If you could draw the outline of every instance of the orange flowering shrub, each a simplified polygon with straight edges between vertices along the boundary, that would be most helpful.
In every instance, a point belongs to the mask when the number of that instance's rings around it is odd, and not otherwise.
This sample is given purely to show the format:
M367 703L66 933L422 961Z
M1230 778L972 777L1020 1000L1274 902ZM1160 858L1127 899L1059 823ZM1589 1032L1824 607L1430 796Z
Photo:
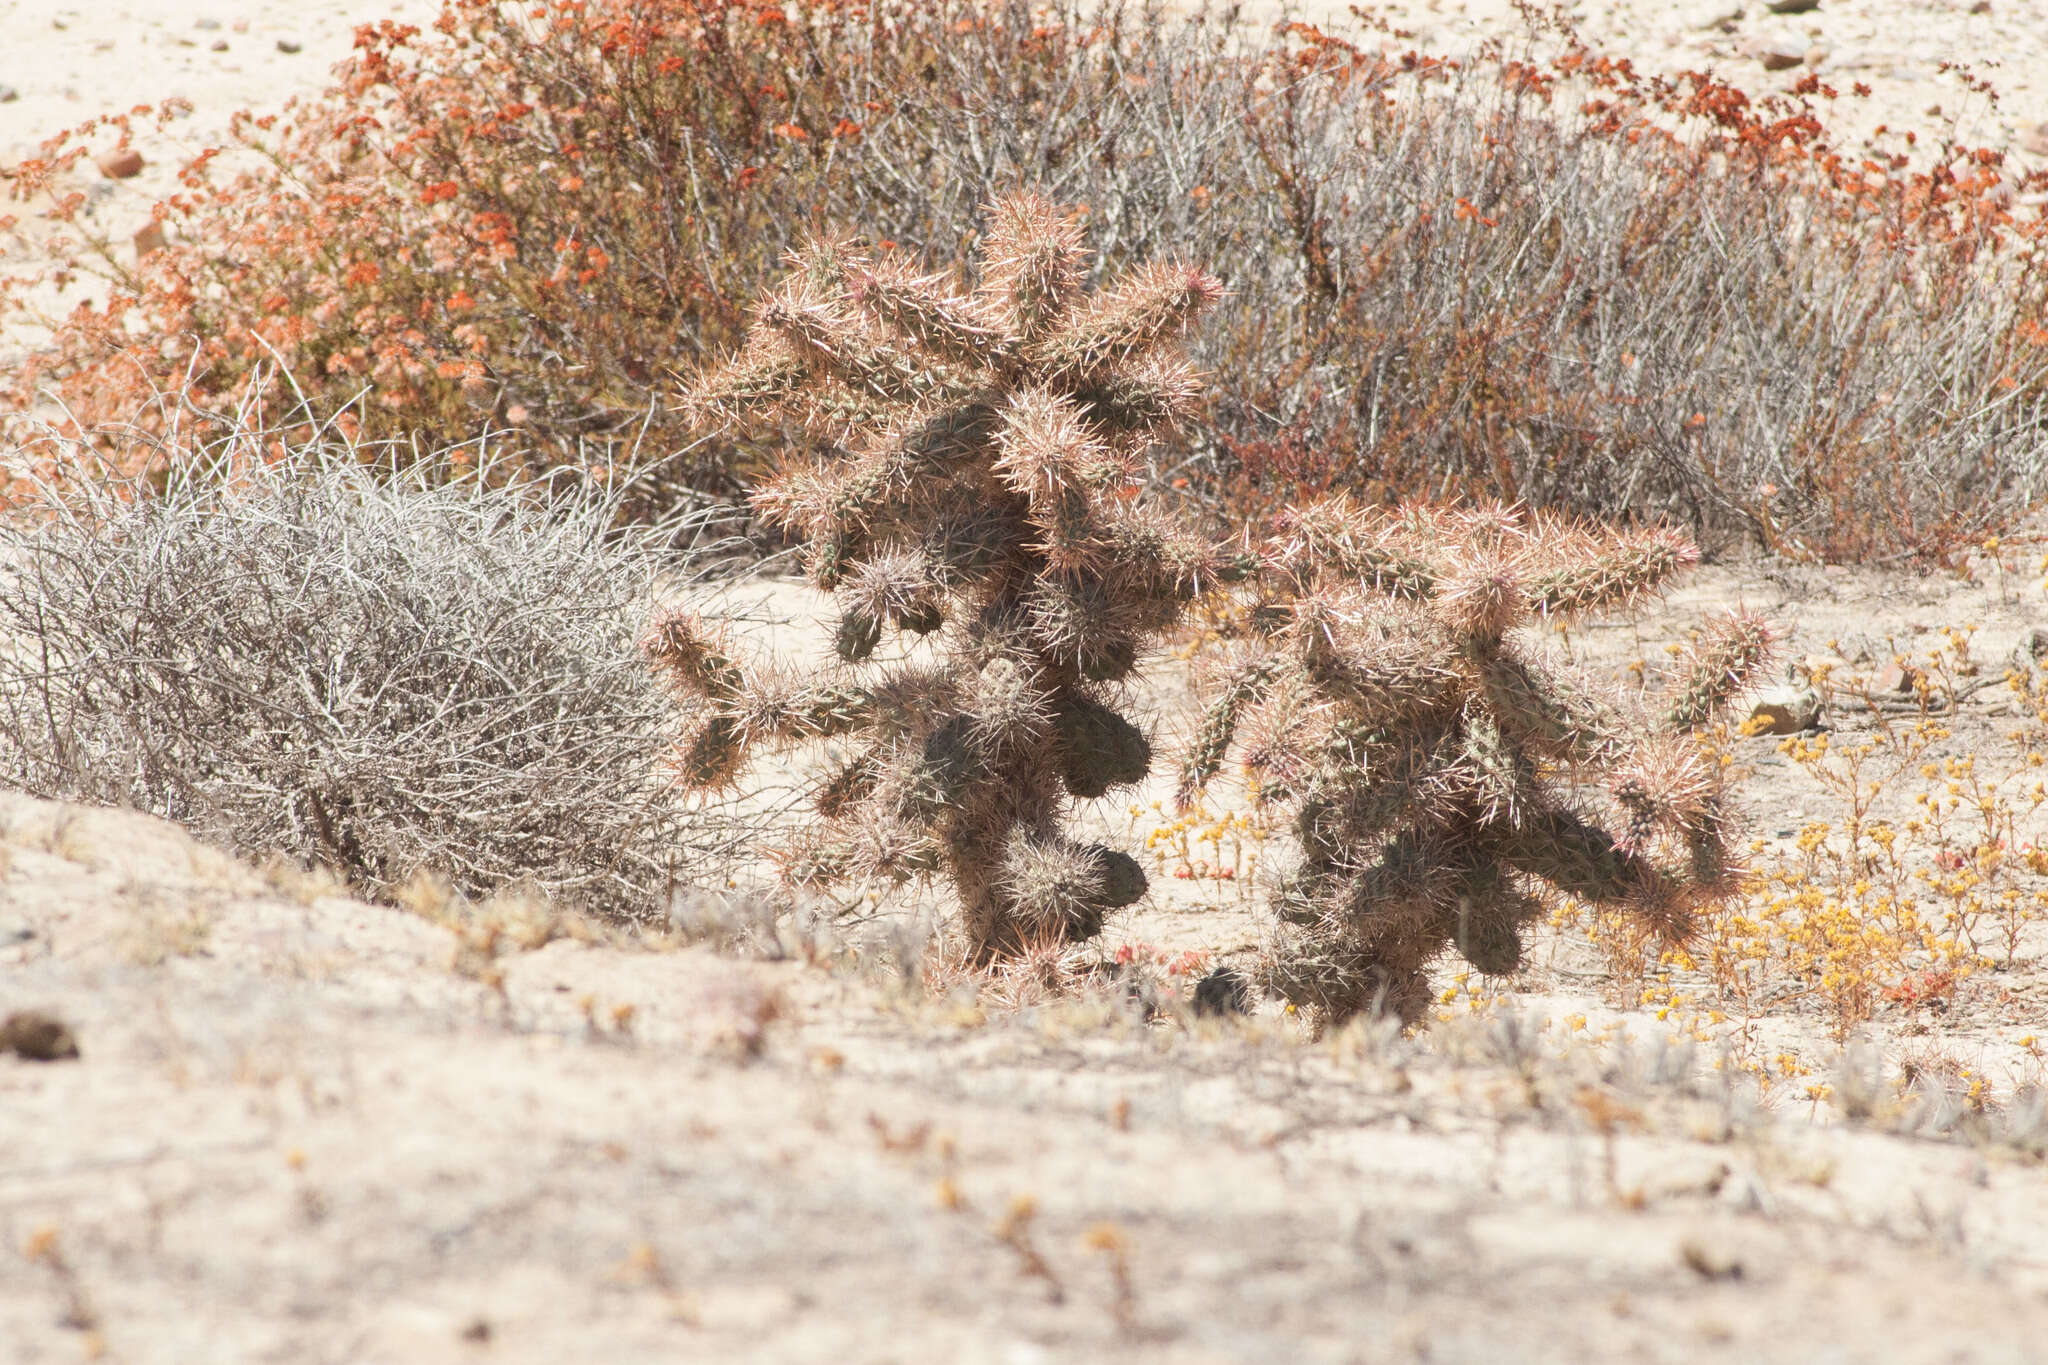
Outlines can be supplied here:
M239 123L231 154L194 160L182 192L159 208L169 245L139 261L82 230L58 274L94 265L114 281L103 303L55 319L51 347L8 384L17 411L54 394L86 430L112 420L189 434L258 397L268 420L327 417L444 452L494 425L539 464L655 466L662 497L731 493L764 461L729 432L695 443L671 407L672 378L738 342L746 308L805 231L859 229L958 269L986 228L979 206L1031 186L1081 206L1099 278L1161 255L1213 261L1228 290L1193 357L1214 375L1207 411L1157 473L1238 518L1322 494L1498 497L1575 513L1686 521L1709 546L1734 534L1804 558L1943 557L2026 507L2048 462L2048 252L2041 220L2016 208L2048 183L1971 149L1841 149L1823 126L1836 92L1809 76L1790 93L1756 99L1705 74L1654 79L1556 38L1540 65L1495 49L1458 62L1352 44L1307 25L1237 31L1198 6L1181 18L1098 10L1085 0L834 0L787 9L758 0L450 0L430 30L370 25L323 97ZM73 136L14 173L9 210L80 220L59 172L83 147Z
M2048 175L2018 176L1996 154L1947 145L1909 163L1907 134L1890 154L1835 147L1822 121L1832 100L1857 98L1807 77L1788 94L1756 98L1700 72L1660 79L1574 46L1540 67L1495 50L1462 64L1367 50L1298 24L1263 59L1272 76L1247 103L1246 132L1295 248L1298 306L1247 299L1259 323L1223 309L1218 326L1238 325L1225 369L1253 418L1217 424L1242 507L1295 506L1331 488L1404 496L1484 495L1588 513L1685 520L1712 542L1733 532L1802 559L1942 558L2013 515L2038 493L2048 437L2048 226L2013 211Z
M444 449L486 427L513 428L539 463L606 464L632 450L647 459L687 446L662 396L671 373L738 339L743 309L808 215L844 207L836 161L886 105L868 97L878 78L818 56L865 49L902 67L944 32L936 11L871 34L863 7L812 5L801 22L761 0L558 0L523 9L482 0L449 0L429 32L387 21L358 29L355 50L323 97L234 123L240 157L201 156L183 172L183 191L158 208L170 245L132 264L114 245L81 234L78 254L114 276L109 301L57 319L53 345L11 380L17 409L53 392L86 429L151 405L145 424L164 429L181 408L195 436L254 396L290 408L285 424L339 412L345 436L413 436L423 448ZM39 204L84 147L67 136L15 174L12 197ZM699 447L677 472L683 484L723 492L731 450ZM70 216L77 206L51 201L45 211Z

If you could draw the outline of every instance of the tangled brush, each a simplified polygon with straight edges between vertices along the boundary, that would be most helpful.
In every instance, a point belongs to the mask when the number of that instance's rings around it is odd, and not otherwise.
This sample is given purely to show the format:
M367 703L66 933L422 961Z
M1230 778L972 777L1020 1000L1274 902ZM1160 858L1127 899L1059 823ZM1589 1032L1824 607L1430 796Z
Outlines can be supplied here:
M1264 638L1228 671L1185 761L1179 796L1190 802L1235 745L1260 800L1290 806L1303 858L1279 890L1280 939L1269 984L1331 1024L1364 1012L1417 1019L1430 1001L1426 967L1449 947L1487 974L1509 974L1520 964L1523 928L1543 913L1543 895L1559 893L1628 911L1661 936L1682 937L1696 909L1733 889L1728 816L1718 771L1693 734L1756 675L1771 645L1763 621L1740 611L1712 625L1682 660L1659 713L1651 717L1579 679L1541 666L1516 636L1520 627L1620 608L1654 592L1698 553L1675 534L1598 532L1505 511L1379 513L1335 498L1292 513L1264 550L1263 594L1254 614ZM1587 798L1603 787L1605 811Z
M1136 478L1144 451L1191 409L1199 389L1175 342L1221 291L1215 279L1191 267L1156 264L1091 294L1082 288L1085 254L1076 221L1028 194L994 204L974 284L921 274L894 252L873 255L842 239L817 240L793 257L791 277L761 304L746 346L727 367L703 377L686 401L701 416L764 431L800 428L805 440L752 498L762 517L804 541L809 578L842 603L835 641L843 666L810 677L730 659L697 620L677 613L655 623L645 649L695 713L680 760L685 783L704 790L730 784L757 743L839 739L846 753L812 798L823 824L781 854L785 876L798 886L945 879L958 893L972 950L981 959L1098 934L1106 914L1142 896L1146 878L1131 856L1062 833L1070 803L1140 781L1151 766L1147 735L1119 711L1122 679L1218 569L1207 546L1145 503ZM891 634L926 643L875 659Z
M673 708L634 647L652 593L691 581L674 560L679 539L712 550L706 517L649 525L625 520L623 495L564 478L543 487L518 483L514 461L487 452L466 478L379 477L397 451L327 435L304 443L246 418L189 462L163 463L161 447L131 434L112 466L152 468L144 479L113 478L88 442L45 432L37 448L0 452L0 471L46 462L71 474L61 482L25 478L11 515L0 516L0 783L43 796L144 809L257 858L278 855L331 867L363 894L390 899L419 871L437 873L468 897L523 885L562 903L627 918L658 919L675 885L701 877L721 883L730 831L674 794L659 757L678 732Z

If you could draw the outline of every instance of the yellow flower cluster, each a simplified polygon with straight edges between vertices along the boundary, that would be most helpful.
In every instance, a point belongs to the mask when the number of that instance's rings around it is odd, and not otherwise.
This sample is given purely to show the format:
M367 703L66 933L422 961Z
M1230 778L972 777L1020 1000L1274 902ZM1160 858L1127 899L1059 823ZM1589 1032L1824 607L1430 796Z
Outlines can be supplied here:
M1807 1063L1796 1052L1764 1046L1764 1020L1791 1012L1817 1014L1839 1042L1876 1017L1898 1017L1924 1028L1927 1011L1946 1010L1987 971L2014 963L2031 926L2048 920L2048 786L2037 775L2048 759L2048 679L2041 670L2017 668L2005 677L2014 710L2028 722L2005 736L2012 748L1957 753L1954 732L1941 720L1980 669L1970 655L1974 626L1944 630L1933 648L1908 661L1919 682L1917 711L1871 710L1869 726L1783 739L1776 750L1813 783L1821 798L1816 814L1776 840L1756 840L1743 894L1706 918L1687 945L1659 951L1614 917L1568 902L1552 914L1555 928L1583 931L1607 956L1628 1001L1732 1047L1730 1060L1767 1088L1807 1076ZM1814 669L1810 680L1826 697L1859 695L1841 669ZM1809 1082L1803 1093L1817 1104L1829 1088ZM1726 734L1720 737L1720 762L1735 761Z
M1273 832L1269 813L1260 808L1217 816L1203 803L1178 814L1167 813L1163 801L1151 801L1149 811L1156 824L1144 837L1144 848L1176 877L1248 883L1254 878L1262 857L1260 851ZM1133 802L1129 809L1133 831L1148 812L1148 807ZM1198 856L1197 849L1206 844L1214 856Z

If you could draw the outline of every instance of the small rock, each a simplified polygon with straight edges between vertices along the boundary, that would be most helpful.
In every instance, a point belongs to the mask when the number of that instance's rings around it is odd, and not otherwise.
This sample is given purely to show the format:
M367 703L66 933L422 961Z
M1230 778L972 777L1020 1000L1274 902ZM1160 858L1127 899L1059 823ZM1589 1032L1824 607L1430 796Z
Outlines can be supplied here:
M1704 1240L1688 1238L1680 1247L1681 1261L1701 1278L1710 1281L1733 1281L1742 1279L1744 1269L1741 1260L1725 1248Z
M2040 122L2019 137L2020 148L2032 155L2048 157L2048 122Z
M167 243L161 223L152 222L137 230L133 237L133 245L138 261L164 248Z
M1829 49L1820 45L1815 45L1808 48L1803 57L1803 61L1806 67L1813 70L1819 69L1827 60L1829 56Z
M1781 32L1749 35L1740 40L1735 47L1736 55L1760 62L1767 71L1783 71L1799 65L1804 61L1805 45L1797 36Z
M1790 735L1818 729L1822 708L1818 694L1810 689L1788 686L1781 686L1764 691L1753 706L1750 716L1753 726L1749 733L1768 735Z
M1203 977L1196 986L1192 998L1193 1011L1198 1016L1244 1015L1250 1013L1251 1001L1250 985L1241 974L1228 968L1219 968Z
M195 21L194 28L203 31L217 31L221 26L219 20L208 17L203 17Z
M1686 21L1690 27L1701 29L1714 29L1733 24L1743 18L1744 6L1740 2L1732 3L1728 0L1716 0L1697 7L1691 12Z
M299 53L302 49L302 44L295 39L281 39L276 42L277 51L289 55Z
M213 42L210 46L210 50L214 52L225 52L230 49L230 45L226 39L220 39Z
M1911 664L1895 660L1884 667L1872 681L1871 690L1873 694L1904 697L1916 695L1923 675L1921 671Z
M119 147L104 153L95 159L95 164L104 176L111 179L124 179L133 177L143 169L144 160L141 154L132 147Z
M0 84L0 104L10 103L19 99L19 91L10 85Z
M21 1011L10 1015L0 1026L0 1052L11 1051L26 1060L46 1062L79 1059L80 1052L75 1036L63 1022L52 1015L38 1011Z
M1819 0L1767 0L1766 7L1772 13L1782 15L1791 15L1811 12L1819 7Z
M0 947L31 941L37 936L35 930L23 922L0 922Z

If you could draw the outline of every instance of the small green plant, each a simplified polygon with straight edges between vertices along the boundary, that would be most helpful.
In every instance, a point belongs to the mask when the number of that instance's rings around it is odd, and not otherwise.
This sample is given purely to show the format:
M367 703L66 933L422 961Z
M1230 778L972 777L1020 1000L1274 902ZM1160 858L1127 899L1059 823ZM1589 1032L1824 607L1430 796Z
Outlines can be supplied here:
M1259 801L1292 807L1303 860L1277 887L1281 933L1268 984L1330 1024L1365 1012L1417 1020L1432 1000L1424 969L1449 946L1486 974L1509 974L1520 964L1523 927L1543 915L1542 888L1627 911L1658 934L1682 936L1695 908L1734 889L1720 772L1693 735L1757 670L1771 638L1760 619L1735 613L1704 636L1675 678L1660 716L1637 716L1585 683L1541 666L1516 637L1520 627L1619 607L1649 593L1697 556L1690 544L1667 532L1597 533L1496 509L1380 515L1339 497L1288 516L1265 552L1262 643L1230 671L1204 719L1182 773L1181 802L1191 803L1236 743ZM1580 791L1604 780L1616 833L1596 821Z
M714 789L731 781L756 742L845 738L853 752L813 794L823 827L784 852L784 873L793 884L901 883L940 875L957 890L976 960L1096 935L1106 914L1142 896L1147 879L1131 856L1060 832L1069 804L1142 780L1152 760L1147 735L1118 711L1119 683L1216 570L1211 550L1137 497L1141 454L1193 405L1198 387L1172 343L1221 292L1216 280L1186 265L1151 265L1090 296L1081 288L1085 255L1076 221L1033 195L994 204L976 285L916 273L906 259L823 238L799 254L790 280L763 302L747 346L729 366L703 378L688 402L703 417L799 425L806 439L753 498L762 517L805 541L810 579L842 602L836 652L857 672L805 681L729 659L688 614L664 617L648 636L647 653L694 706L697 725L680 758L685 784ZM873 658L889 633L919 643L881 666Z

